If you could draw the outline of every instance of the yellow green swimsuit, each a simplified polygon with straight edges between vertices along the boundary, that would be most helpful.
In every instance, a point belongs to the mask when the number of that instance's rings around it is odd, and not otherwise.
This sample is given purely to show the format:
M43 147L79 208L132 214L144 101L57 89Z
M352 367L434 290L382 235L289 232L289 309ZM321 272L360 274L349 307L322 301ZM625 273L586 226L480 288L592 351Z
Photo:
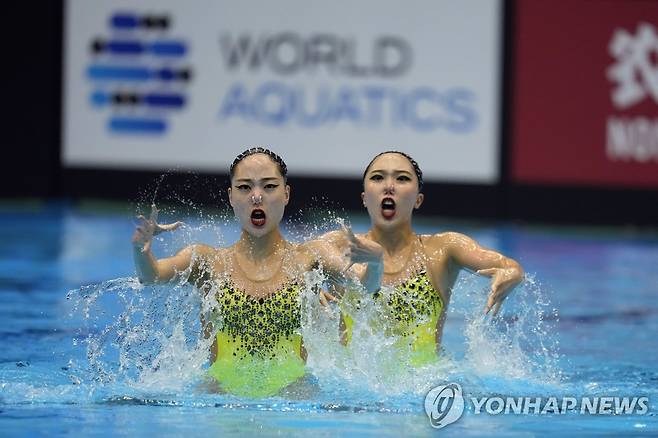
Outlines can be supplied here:
M300 332L301 323L300 288L296 283L262 298L254 298L228 284L222 287L218 296L218 306L215 317L216 321L217 356L207 373L216 380L224 390L236 395L257 398L272 396L305 374L305 364L302 358L302 338Z
M421 270L409 279L394 288L389 294L378 293L373 296L384 307L387 318L384 329L387 335L398 337L396 344L398 350L411 365L420 366L437 361L436 329L438 321L441 316L444 306L443 300L439 292L435 290L425 270ZM343 313L349 343L351 340L354 321L350 315Z

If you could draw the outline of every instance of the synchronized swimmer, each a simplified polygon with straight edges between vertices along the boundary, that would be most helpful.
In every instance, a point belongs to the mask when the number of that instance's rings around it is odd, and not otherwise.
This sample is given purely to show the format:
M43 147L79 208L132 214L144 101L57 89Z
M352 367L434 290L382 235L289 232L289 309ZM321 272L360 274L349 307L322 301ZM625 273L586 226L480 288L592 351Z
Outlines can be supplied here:
M382 293L376 293L374 297L384 306L386 318L385 330L398 338L399 351L405 354L408 361L416 366L430 363L437 360L448 304L460 269L467 269L492 278L491 290L484 313L498 313L504 300L512 290L523 278L523 270L517 262L495 251L481 247L476 241L465 235L453 232L446 232L429 235L417 235L412 228L412 212L420 207L424 201L422 172L417 162L407 154L397 151L388 151L376 155L364 170L362 200L371 221L370 231L356 238L376 243L383 249L383 264ZM343 314L343 342L350 342L353 322L353 315Z
M349 236L337 240L335 232L329 237L296 244L287 241L281 236L280 225L290 194L290 188L287 184L287 166L279 156L264 148L250 148L236 157L230 168L229 202L241 226L241 236L235 244L227 248L215 248L201 244L188 246L172 257L157 260L150 249L153 236L165 231L175 230L182 223L163 225L157 224L157 210L147 219L143 217L133 236L133 252L138 278L143 283L168 282L183 277L213 301L213 312L209 319L202 321L206 335L215 337L211 349L211 366L208 373L219 385L222 390L239 395L258 397L273 395L304 376L306 355L301 334L301 305L300 294L304 274L320 264L331 278L342 278L351 265L378 259L380 252L376 244ZM359 281L371 290L379 286L377 267L363 270ZM321 300L334 299L331 295L322 292ZM344 244L337 246L333 241L341 240Z
M275 395L304 376L306 355L300 331L302 311L300 296L304 274L320 266L325 272L329 287L345 298L346 284L361 283L360 293L369 294L383 306L387 315L386 333L398 337L401 348L410 347L410 364L419 365L436 361L448 302L459 271L465 268L493 278L486 311L498 312L504 299L522 279L523 271L517 262L491 250L483 248L466 235L448 232L431 235L417 235L411 226L412 212L424 202L422 172L414 160L403 152L391 151L377 155L366 168L362 198L371 220L371 229L365 234L355 236L347 227L299 244L288 242L281 236L280 225L290 195L285 162L277 155L266 148L251 148L236 157L230 168L229 202L241 226L240 239L228 248L215 248L201 244L188 246L172 257L157 260L150 249L153 236L179 227L181 223L158 224L155 207L149 219L143 217L133 236L134 258L139 280L144 283L163 283L182 278L196 286L211 303L212 313L201 320L206 336L213 338L209 374L222 391L254 397ZM344 343L350 342L355 315L344 311L341 325ZM322 290L318 297L323 304L337 298Z

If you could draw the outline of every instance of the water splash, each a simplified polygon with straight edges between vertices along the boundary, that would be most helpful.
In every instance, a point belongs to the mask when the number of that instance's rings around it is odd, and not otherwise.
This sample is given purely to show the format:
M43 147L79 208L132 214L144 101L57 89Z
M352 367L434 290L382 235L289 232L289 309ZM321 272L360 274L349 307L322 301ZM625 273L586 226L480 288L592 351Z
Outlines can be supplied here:
M182 283L165 286L144 286L132 278L123 278L69 292L68 298L74 303L73 312L81 311L86 325L76 341L86 346L87 367L81 370L80 378L84 382L93 382L103 385L117 382L141 391L181 391L193 382L201 372L202 365L206 362L210 342L201 335L199 316L201 309L201 298L195 289Z
M474 275L462 275L454 288L452 305L448 316L462 320L457 323L463 334L464 350L460 365L465 378L482 391L502 392L527 391L531 386L538 391L557 391L563 381L560 364L559 340L556 333L557 314L540 283L531 275L527 275L506 300L499 315L495 317L483 313L489 291L488 281Z
M428 389L441 382L454 380L482 391L513 391L517 388L560 382L558 343L551 326L556 317L540 284L530 275L507 300L499 318L482 317L488 284L484 279L471 275L463 275L455 286L448 312L444 350L437 364L414 368L401 360L394 336L387 336L376 321L385 321L382 309L362 291L353 290L353 294L364 297L356 311L348 298L339 305L319 306L316 290L326 279L319 270L306 275L302 294L303 318L301 331L308 354L308 370L315 378L320 392L302 394L328 406L346 406L376 409L393 406L403 409L417 405ZM133 278L123 278L81 288L69 294L75 312L82 316L84 324L78 340L86 349L87 364L78 364L73 371L83 386L111 388L111 391L142 400L147 394L184 394L191 391L198 393L207 364L210 341L203 336L199 315L209 315L213 304L211 298L203 299L198 291L185 283L184 274L179 283L157 286L143 286ZM155 249L158 253L169 255L194 242L206 242L213 246L225 246L237 239L240 230L230 224L236 219L225 212L201 211L176 232L157 236ZM326 205L320 205L322 219L310 220L303 211L289 219L285 234L293 241L303 241L339 227L343 217ZM357 315L352 341L347 347L341 343L339 326L341 309ZM165 207L162 211L176 219L177 210ZM449 335L458 331L460 336Z
M347 347L341 343L339 328L341 306L345 309L346 304L323 307L318 304L317 288L325 279L320 270L306 274L302 297L303 314L302 331L308 355L307 369L317 380L323 398L361 406L371 406L374 400L401 400L416 399L441 381L456 380L484 391L510 390L559 381L557 341L551 338L549 325L542 316L544 309L536 307L538 301L517 305L508 303L510 309L494 322L479 315L486 295L477 289L469 289L472 280L462 281L454 291L477 303L464 316L465 350L461 358L444 351L436 364L414 367L401 360L395 337L386 335L379 325L372 323L385 317L374 300L362 300L355 320L352 341ZM89 332L82 339L87 349L88 370L79 376L84 383L117 384L139 393L182 393L199 384L203 377L211 341L202 337L199 315L210 310L211 300L203 300L194 288L182 284L146 287L129 278L109 281L96 286L89 286L70 293L71 299L77 302L76 307L90 323ZM543 297L533 279L527 279L516 294L518 298ZM108 296L114 296L119 302L120 312L112 316Z
M164 180L167 174L166 173L161 175L158 177L155 187L153 191L153 194L151 198L151 205L155 205L156 203L158 191Z
M484 392L527 390L530 385L538 391L555 390L562 380L559 364L559 343L554 333L555 313L537 281L529 275L518 287L497 319L481 314L486 302L487 288L477 276L464 275L454 288L453 297L460 296L449 310L450 320L446 325L446 331L460 330L459 346L454 351L444 347L437 363L420 367L410 366L409 361L400 350L398 337L384 333L387 316L377 301L373 300L363 291L352 291L353 297L344 297L342 305L329 308L306 308L303 332L309 355L308 366L324 387L329 389L338 387L347 388L349 392L367 394L371 397L423 396L432 386L442 382L455 380ZM340 343L339 325L341 309L354 317L352 341L346 347ZM551 318L545 318L550 309Z

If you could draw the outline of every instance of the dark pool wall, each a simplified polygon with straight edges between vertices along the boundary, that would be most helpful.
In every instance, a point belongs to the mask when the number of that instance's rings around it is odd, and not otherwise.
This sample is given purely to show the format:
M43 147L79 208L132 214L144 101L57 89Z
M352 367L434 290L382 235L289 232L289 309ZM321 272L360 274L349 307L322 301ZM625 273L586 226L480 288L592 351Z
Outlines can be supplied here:
M0 174L0 194L5 197L24 196L51 197L61 195L58 185L60 177L59 155L60 137L60 118L62 39L62 0L42 1L8 2L2 5L2 64L0 81L2 88L1 122L2 132L2 170Z
M135 200L154 183L160 173L134 170L113 170L65 168L61 165L62 59L63 0L53 0L46 2L11 2L3 7L4 62L2 72L3 95L2 115L4 136L2 142L3 163L0 175L0 196L5 198L36 197L45 199L90 197ZM590 184L520 183L512 177L511 156L515 118L515 75L514 62L518 52L515 38L517 14L527 1L504 1L503 71L501 88L500 179L496 185L426 184L426 201L421 214L539 222L658 225L658 189L623 186ZM333 206L341 206L347 210L362 209L360 198L361 182L357 180L292 178L293 196L290 208L294 210L324 203L319 197L322 193ZM194 176L179 174L168 176L168 183L173 185L194 183L203 189L186 191L187 198L203 203L218 203L223 198L215 193L222 190L227 176L200 174Z

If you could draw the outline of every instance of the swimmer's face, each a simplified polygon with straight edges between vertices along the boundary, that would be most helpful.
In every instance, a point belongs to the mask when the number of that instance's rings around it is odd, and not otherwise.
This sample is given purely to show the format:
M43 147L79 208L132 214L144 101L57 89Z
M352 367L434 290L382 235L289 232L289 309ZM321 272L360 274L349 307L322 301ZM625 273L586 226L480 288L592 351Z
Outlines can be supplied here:
M230 205L233 207L234 213L239 220L243 230L256 237L265 235L278 228L289 200L290 188L286 183L277 166L267 155L258 153L247 157L236 165L230 187L228 191Z
M390 227L410 220L413 210L419 208L425 196L419 192L418 179L410 162L404 156L394 153L388 153L380 156L372 163L365 176L362 198L364 205L367 209L373 225L384 227Z

